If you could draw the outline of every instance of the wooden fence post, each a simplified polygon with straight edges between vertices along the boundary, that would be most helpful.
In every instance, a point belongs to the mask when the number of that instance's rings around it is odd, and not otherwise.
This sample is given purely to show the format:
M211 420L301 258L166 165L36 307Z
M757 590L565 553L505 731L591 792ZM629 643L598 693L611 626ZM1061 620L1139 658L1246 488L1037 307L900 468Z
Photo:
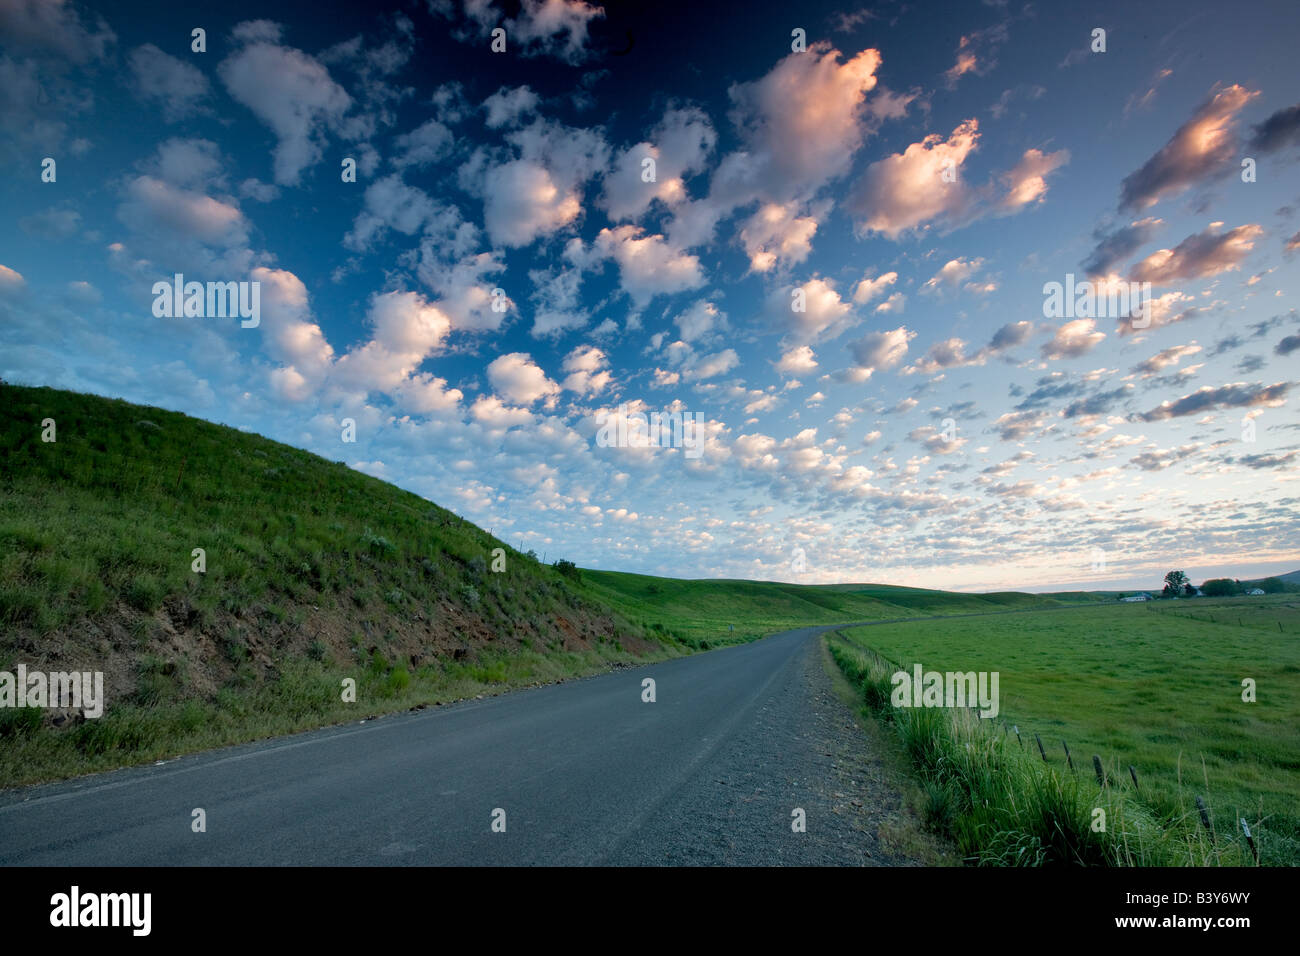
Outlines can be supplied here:
M1035 732L1035 738L1041 755L1044 762L1047 762L1047 758L1039 735Z
M1099 756L1094 754L1093 759L1094 769L1100 786L1106 787L1106 779L1105 774L1101 760Z
M1212 831L1211 823L1207 808L1202 798L1198 794L1195 797L1195 803L1199 812L1201 821L1207 831Z
M1134 786L1135 790L1140 790L1137 775L1135 769L1132 765L1129 765L1129 770Z
M1242 829L1247 843L1253 855L1255 861L1258 866L1259 860L1259 854L1254 842L1247 822L1245 818L1240 818L1240 825Z

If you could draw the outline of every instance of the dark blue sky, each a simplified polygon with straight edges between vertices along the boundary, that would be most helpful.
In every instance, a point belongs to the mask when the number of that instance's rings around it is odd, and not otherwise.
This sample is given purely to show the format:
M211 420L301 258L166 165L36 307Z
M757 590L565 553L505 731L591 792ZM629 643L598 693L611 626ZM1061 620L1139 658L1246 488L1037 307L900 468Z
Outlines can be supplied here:
M1177 564L1198 576L1294 569L1297 560L1296 263L1300 218L1297 4L1184 3L588 4L580 0L374 4L272 3L189 6L0 0L0 197L11 227L0 238L0 376L119 396L262 432L401 484L527 546L588 565L671 574L974 587L1137 586ZM197 282L259 282L261 323L154 316L152 285L179 272ZM604 447L598 433L608 417L657 411L701 415L706 440L698 458L680 447ZM1150 317L1044 310L1048 283L1148 283ZM506 29L507 52L490 51L493 28ZM44 158L57 160L57 181L40 181ZM340 180L345 158L358 162L357 182ZM191 50L193 28L207 30L206 52Z

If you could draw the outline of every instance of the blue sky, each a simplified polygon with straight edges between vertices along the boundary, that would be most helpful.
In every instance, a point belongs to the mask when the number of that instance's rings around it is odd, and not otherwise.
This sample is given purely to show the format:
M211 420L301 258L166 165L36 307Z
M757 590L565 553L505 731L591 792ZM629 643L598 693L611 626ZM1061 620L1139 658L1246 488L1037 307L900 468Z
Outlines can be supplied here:
M1165 570L1245 576L1300 568L1297 262L1300 251L1299 7L1292 3L1029 4L780 4L600 6L575 0L223 5L204 12L146 4L0 0L0 194L8 226L0 236L0 376L172 408L300 446L427 496L523 547L586 566L681 576L884 582L960 589L1157 586ZM155 317L152 287L179 272L190 282L259 282L261 320ZM1044 284L1149 282L1147 315L1044 314ZM703 450L597 440L619 411L700 415Z

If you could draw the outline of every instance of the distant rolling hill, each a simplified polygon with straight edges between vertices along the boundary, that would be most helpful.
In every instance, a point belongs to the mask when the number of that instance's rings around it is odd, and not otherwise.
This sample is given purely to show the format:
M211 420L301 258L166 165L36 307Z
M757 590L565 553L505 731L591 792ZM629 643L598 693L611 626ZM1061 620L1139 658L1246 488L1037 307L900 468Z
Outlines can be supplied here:
M716 643L741 636L746 638L800 625L1053 607L1101 599L1083 595L1044 595L1013 592L974 594L869 584L808 585L723 579L676 579L609 571L584 570L582 574L594 593L629 618L665 626L684 639Z

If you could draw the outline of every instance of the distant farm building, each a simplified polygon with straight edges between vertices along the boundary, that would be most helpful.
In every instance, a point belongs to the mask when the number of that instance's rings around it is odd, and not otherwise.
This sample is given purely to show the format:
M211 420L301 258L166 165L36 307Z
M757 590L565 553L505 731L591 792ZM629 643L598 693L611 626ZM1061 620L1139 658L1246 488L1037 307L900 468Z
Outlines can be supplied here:
M1261 589L1257 588L1253 588L1246 591L1245 593L1248 595L1264 595L1266 592Z
M1146 593L1141 593L1122 598L1121 600L1125 602L1138 602L1151 600L1151 596Z

